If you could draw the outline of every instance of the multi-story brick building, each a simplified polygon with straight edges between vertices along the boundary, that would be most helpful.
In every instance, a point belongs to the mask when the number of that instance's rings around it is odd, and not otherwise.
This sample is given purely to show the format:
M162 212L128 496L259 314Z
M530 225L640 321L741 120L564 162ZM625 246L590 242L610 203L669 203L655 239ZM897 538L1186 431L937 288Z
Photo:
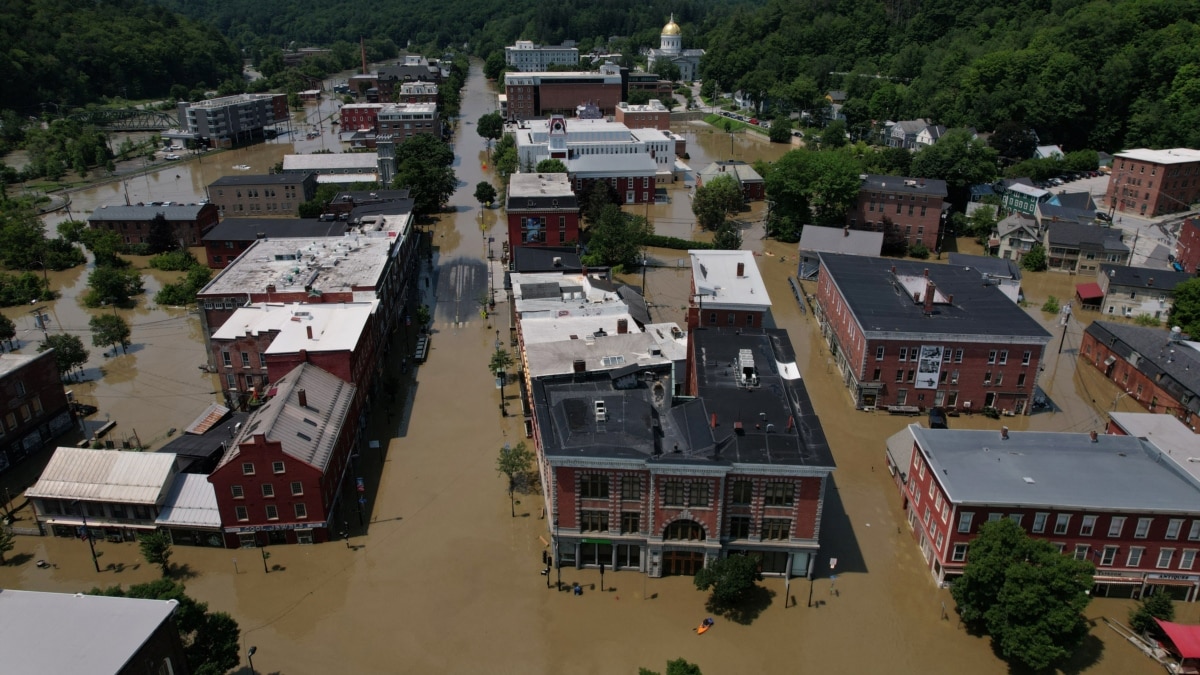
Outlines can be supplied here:
M820 547L820 524L826 481L835 464L801 379L796 374L794 353L784 331L704 329L692 333L689 400L678 402L671 395L670 363L630 361L623 367L592 372L586 361L567 374L533 379L533 435L557 566L639 570L653 577L691 574L721 555L744 554L757 558L764 574L810 575Z
M315 194L317 183L315 174L282 173L263 175L234 175L222 177L210 184L206 190L209 202L217 207L222 217L254 217L269 216L296 217L301 203L311 200Z
M36 452L71 428L73 419L52 349L34 354L0 354L0 397L5 403L0 422L0 473Z
M378 133L378 114L385 104L379 103L355 103L343 105L339 111L341 128L343 132L363 131Z
M440 103L438 86L437 82L428 82L419 81L415 82L403 82L393 94L395 101L402 104L412 104L427 103L436 105Z
M1049 541L1065 555L1095 564L1095 595L1135 597L1160 587L1181 599L1194 600L1200 587L1200 575L1195 572L1196 555L1200 548L1200 477L1180 466L1152 442L1132 436L1063 433L930 429L913 424L887 441L888 468L897 475L908 523L934 579L940 583L960 576L968 560L970 546L982 523L1008 518L1017 522L1032 537Z
M101 206L88 216L88 226L94 229L104 229L117 233L126 244L145 243L149 237L152 225L158 216L162 215L171 229L173 239L185 246L198 246L205 232L219 221L219 208L213 204L178 204L166 202L160 203L125 205L118 204Z
M1176 258L1175 262L1186 272L1190 274L1196 274L1200 269L1200 220L1189 218L1184 220L1180 230L1175 253Z
M561 246L579 242L580 221L578 200L573 191L571 183L566 174L521 174L510 176L506 205L508 240L512 246Z
M1176 417L1195 432L1200 411L1200 352L1192 341L1185 340L1174 331L1103 321L1095 321L1084 331L1079 358L1095 367L1123 391L1117 398L1129 397L1153 413L1167 413Z
M508 68L521 72L545 72L550 65L570 66L579 64L579 51L572 41L568 41L559 46L548 46L538 45L528 40L517 40L514 45L505 47L505 63Z
M596 105L604 115L614 115L618 104L623 98L623 82L619 67L606 63L597 71L563 72L509 72L504 75L505 92L508 103L509 121L524 120L554 114L573 115L580 104L590 103Z
M252 94L246 93L194 102L180 101L177 106L180 125L189 132L194 140L224 148L263 140L266 136L266 129L288 121L290 112L288 108L286 94Z
M686 325L691 328L701 325L709 327L739 327L754 328L773 327L770 315L771 302L752 251L690 250L689 254L692 272Z
M233 263L236 258L259 239L336 237L343 237L351 228L349 223L343 220L300 219L295 218L227 218L206 232L202 240L205 250L208 267L215 270L222 269Z
M1112 209L1145 217L1154 217L1161 214L1189 210L1196 201L1200 200L1200 150L1185 148L1155 150L1142 148L1115 154L1106 195L1106 204Z
M646 104L631 104L621 101L617 106L615 114L615 121L631 129L640 128L651 128L666 131L670 131L670 110L657 99L652 99Z
M378 135L383 136L391 136L393 141L399 143L419 134L431 134L437 136L441 134L440 121L435 103L397 103L384 105L378 112L377 117Z
M896 406L915 410L938 406L965 411L994 409L1005 414L1029 414L1044 349L1050 338L1049 333L995 285L971 268L952 265L925 265L919 262L822 253L817 293L817 316L835 362L857 408L872 409Z
M890 223L899 230L909 245L922 243L930 250L936 250L940 243L941 230L944 220L944 208L947 188L944 180L875 175L867 175L860 189L857 204L847 215L847 224L854 229L884 231L885 223Z
M249 418L210 477L216 496L227 547L252 547L269 544L297 543L308 544L329 541L342 526L332 520L342 498L353 490L345 485L359 430L354 420L355 386L306 362L273 384L272 398Z

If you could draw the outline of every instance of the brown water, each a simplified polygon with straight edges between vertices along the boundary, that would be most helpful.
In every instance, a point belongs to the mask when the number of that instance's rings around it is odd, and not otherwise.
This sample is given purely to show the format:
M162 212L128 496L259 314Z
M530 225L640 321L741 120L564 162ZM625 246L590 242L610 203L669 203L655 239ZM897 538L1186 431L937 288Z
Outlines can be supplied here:
M785 282L795 267L794 246L766 240L759 261L779 325L789 329L804 376L839 464L826 500L817 580L792 579L789 592L798 602L786 609L784 580L763 581L775 597L750 626L721 620L701 638L691 631L705 615L704 597L687 578L648 579L634 572L606 573L601 593L597 571L562 570L562 581L586 586L582 598L548 589L539 573L547 528L538 496L522 497L513 519L494 459L502 444L521 440L518 420L498 416L499 395L486 368L497 332L509 327L482 319L472 294L486 287L486 236L472 187L481 177L482 143L466 125L457 140L463 186L451 201L455 209L434 226L436 310L429 361L409 374L408 389L394 410L377 409L370 431L386 451L362 456L368 481L368 534L355 530L351 550L341 544L272 547L268 574L257 551L176 548L175 561L188 567L188 592L240 621L244 647L256 645L255 667L270 673L632 673L640 666L662 670L666 660L684 656L708 673L1008 673L984 638L970 636L957 624L948 592L936 588L902 518L898 494L884 467L884 439L912 420L856 411L831 369L812 315L802 315ZM85 543L73 540L20 537L14 552L21 564L0 567L0 586L61 591L152 580L159 573L143 563L134 545L98 543L104 573L93 572ZM1096 623L1088 654L1072 672L1150 674L1160 668L1098 622L1101 615L1123 619L1131 602L1095 600L1086 612ZM656 316L679 320L686 300L687 270L650 270L647 285ZM189 371L204 355L181 339L195 321L183 317L173 330L181 382L203 381ZM464 118L474 120L493 105L475 63L464 98ZM1079 410L1006 420L1015 429L1026 423L1050 429L1079 422L1086 410ZM1079 388L1068 360L1047 366L1055 393ZM1000 423L978 417L957 419L955 426L993 428ZM1181 621L1200 620L1200 604L1178 607ZM829 558L838 557L836 593L828 576ZM36 569L35 559L49 559L58 569ZM137 353L140 376L151 349Z

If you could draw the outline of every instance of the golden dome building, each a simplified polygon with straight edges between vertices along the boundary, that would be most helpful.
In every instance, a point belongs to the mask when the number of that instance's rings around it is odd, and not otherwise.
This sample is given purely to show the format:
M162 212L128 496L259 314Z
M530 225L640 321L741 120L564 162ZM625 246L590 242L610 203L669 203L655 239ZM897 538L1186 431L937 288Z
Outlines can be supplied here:
M663 27L660 37L660 47L649 51L647 69L651 72L657 72L658 67L663 63L671 63L679 67L679 81L693 81L699 76L699 62L704 53L703 49L683 49L681 27L675 23L672 15L668 23Z

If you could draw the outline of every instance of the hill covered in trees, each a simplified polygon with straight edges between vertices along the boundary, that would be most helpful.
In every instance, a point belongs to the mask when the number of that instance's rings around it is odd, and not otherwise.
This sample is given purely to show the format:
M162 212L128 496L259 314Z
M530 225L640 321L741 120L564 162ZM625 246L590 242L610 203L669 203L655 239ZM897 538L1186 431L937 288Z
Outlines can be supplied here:
M0 3L0 41L7 46L0 53L0 109L10 109L26 113L40 113L43 104L52 103L65 107L80 106L108 96L135 99L165 96L173 84L215 87L230 78L240 78L241 56L215 28L179 16L163 8L137 0L22 0Z

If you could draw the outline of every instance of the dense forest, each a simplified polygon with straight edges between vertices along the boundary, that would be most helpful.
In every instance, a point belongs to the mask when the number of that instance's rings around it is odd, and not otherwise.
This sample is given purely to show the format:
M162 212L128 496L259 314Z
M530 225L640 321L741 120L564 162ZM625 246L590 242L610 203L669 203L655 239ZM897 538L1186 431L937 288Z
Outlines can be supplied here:
M9 46L0 52L0 108L30 114L42 112L45 105L53 104L64 109L108 98L142 99L167 95L173 84L182 83L190 88L202 83L214 88L223 81L240 77L241 57L225 37L209 24L185 19L168 10L137 0L23 0L0 3L0 41Z

